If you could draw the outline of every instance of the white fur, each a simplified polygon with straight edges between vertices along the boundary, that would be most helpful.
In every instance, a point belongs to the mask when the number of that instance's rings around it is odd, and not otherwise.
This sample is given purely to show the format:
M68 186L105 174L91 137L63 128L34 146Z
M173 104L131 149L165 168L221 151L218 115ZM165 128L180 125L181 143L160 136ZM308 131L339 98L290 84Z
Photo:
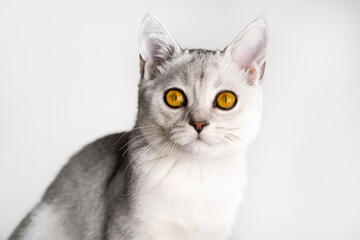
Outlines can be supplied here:
M138 232L134 239L224 239L228 237L235 214L242 197L243 190L246 184L245 164L244 157L240 154L236 156L223 156L223 158L194 158L184 155L160 158L159 162L150 160L161 157L154 151L146 156L145 162L150 163L138 167L139 174L143 176L142 180L138 184L137 197L135 199L136 207L134 211L134 218L142 231Z

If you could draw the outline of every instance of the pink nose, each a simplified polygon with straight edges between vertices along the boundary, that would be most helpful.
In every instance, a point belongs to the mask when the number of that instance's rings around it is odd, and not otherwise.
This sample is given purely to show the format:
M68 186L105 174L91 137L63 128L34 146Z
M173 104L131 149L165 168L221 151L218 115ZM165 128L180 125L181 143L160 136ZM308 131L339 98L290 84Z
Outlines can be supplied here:
M190 121L189 124L194 126L195 130L199 133L202 131L203 127L206 127L204 126L208 125L208 123L204 121Z

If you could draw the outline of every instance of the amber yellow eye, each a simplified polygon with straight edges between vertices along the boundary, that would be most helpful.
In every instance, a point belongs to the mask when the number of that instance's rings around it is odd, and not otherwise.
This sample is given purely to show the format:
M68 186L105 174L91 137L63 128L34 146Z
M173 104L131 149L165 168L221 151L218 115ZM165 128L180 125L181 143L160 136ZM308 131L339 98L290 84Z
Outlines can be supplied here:
M185 105L185 98L184 94L181 90L175 89L171 89L167 91L165 95L165 100L167 104L171 107L176 108L181 107Z
M228 110L234 107L237 101L235 94L229 91L225 91L218 94L216 101L216 106L222 109Z

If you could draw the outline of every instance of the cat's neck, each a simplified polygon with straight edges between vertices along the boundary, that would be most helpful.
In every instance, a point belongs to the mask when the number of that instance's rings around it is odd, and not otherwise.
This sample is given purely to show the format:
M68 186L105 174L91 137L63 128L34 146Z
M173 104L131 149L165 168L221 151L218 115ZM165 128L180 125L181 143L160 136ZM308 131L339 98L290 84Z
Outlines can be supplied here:
M245 170L245 155L243 150L237 150L229 151L220 155L204 154L195 154L180 152L173 152L169 154L162 154L155 149L151 149L144 155L141 158L134 160L134 166L137 172L142 174L154 176L157 180L173 175L183 176L187 175L195 169L194 175L200 174L201 175L203 171L210 172L214 176L219 175L221 176L235 172ZM133 156L135 158L141 154L135 152ZM139 153L144 152L144 150L140 150ZM146 145L142 148L146 150Z

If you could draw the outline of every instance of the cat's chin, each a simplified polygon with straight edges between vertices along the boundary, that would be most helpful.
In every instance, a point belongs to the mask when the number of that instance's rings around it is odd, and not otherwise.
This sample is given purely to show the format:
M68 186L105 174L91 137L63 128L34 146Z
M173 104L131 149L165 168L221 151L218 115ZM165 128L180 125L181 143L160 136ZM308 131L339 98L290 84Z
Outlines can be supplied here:
M189 154L196 155L209 156L213 156L219 154L219 149L217 149L217 147L205 140L200 138L198 138L185 145L183 145L181 149L186 153Z

